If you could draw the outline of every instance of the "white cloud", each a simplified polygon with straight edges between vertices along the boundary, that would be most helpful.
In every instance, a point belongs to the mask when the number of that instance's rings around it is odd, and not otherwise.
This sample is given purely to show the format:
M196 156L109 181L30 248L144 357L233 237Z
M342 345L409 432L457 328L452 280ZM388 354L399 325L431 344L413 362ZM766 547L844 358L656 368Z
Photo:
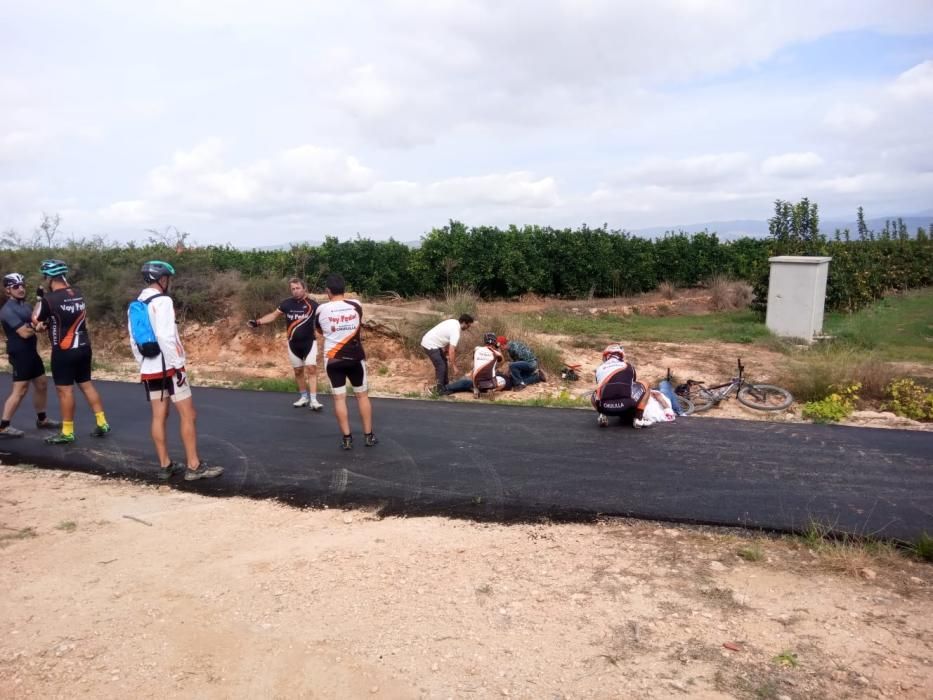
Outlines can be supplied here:
M804 152L800 153L787 153L765 159L761 167L763 174L780 177L795 177L810 174L822 165L824 161L820 156L812 152Z
M873 126L878 120L879 116L876 110L861 104L841 103L834 106L824 117L824 123L832 129L848 134L863 131Z
M928 60L915 66L898 76L890 88L890 92L896 97L905 101L910 101L933 98L933 60Z

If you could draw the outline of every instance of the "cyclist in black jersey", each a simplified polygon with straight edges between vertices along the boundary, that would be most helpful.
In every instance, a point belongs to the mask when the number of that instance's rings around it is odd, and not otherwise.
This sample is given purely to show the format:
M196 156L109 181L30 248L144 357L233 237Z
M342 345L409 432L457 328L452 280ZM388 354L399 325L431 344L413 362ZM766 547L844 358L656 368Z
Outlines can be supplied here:
M314 322L314 317L319 304L310 297L305 282L298 278L290 278L289 283L290 297L282 301L276 309L265 315L247 322L251 328L272 323L284 316L287 324L287 350L289 361L293 369L299 392L298 400L293 403L294 407L309 407L315 411L320 411L324 406L317 401L317 358L318 352Z
M12 418L28 392L30 385L33 385L33 401L37 416L36 424L38 428L59 429L61 424L49 419L46 414L47 394L47 383L44 364L37 350L37 336L32 321L32 308L26 301L25 278L21 274L14 272L3 276L4 291L7 299L0 312L0 321L7 338L7 349L12 372L12 387L10 395L4 404L0 428L0 438L22 437L25 432L11 425Z
M47 328L52 347L51 361L52 373L60 404L62 419L62 432L45 439L48 444L63 444L75 442L74 419L75 405L73 387L76 383L95 414L96 426L90 435L101 438L111 431L104 412L102 401L91 380L92 354L90 340L86 324L86 303L80 289L69 284L66 278L68 267L63 261L51 259L41 262L41 272L50 285L47 292L41 286L37 292L39 299L34 312L33 320L38 331Z

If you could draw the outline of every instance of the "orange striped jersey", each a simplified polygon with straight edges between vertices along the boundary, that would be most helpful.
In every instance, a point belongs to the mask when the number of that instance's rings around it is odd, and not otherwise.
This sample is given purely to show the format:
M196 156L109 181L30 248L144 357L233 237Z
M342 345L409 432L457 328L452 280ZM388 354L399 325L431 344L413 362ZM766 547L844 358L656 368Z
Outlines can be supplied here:
M352 299L325 302L317 308L316 319L316 325L321 330L324 341L324 356L329 360L365 360L365 354L361 340L362 310L360 302Z
M318 307L318 303L312 299L308 298L296 299L291 297L281 302L277 308L284 315L287 325L287 340L314 340L314 314Z
M74 349L91 345L86 325L86 305L82 292L76 287L67 287L54 291L46 292L41 301L36 320L47 323L49 336L53 351Z

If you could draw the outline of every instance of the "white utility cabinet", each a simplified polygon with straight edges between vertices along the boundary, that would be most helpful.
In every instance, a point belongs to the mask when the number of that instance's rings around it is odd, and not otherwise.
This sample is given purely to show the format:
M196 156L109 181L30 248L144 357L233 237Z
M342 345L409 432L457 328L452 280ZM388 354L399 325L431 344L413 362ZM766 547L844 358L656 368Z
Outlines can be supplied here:
M770 274L766 322L767 328L777 335L801 339L809 343L822 333L826 289L830 257L808 256L778 256L769 258Z

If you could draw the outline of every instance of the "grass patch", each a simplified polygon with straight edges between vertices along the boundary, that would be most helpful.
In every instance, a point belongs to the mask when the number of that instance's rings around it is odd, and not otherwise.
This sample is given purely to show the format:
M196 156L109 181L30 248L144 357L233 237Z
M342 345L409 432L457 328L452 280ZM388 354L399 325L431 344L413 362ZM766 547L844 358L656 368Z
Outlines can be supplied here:
M798 656L794 651L786 650L774 657L774 662L781 666L792 668L798 667L799 663Z
M63 521L56 525L56 529L65 532L73 532L76 530L77 526L76 522L68 520L70 521Z
M737 555L745 561L754 562L761 561L764 557L764 551L761 545L756 542L741 548L737 551Z
M8 528L3 525L0 529L0 548L3 548L15 541L33 538L37 536L37 533L33 527L17 528Z
M928 533L924 532L920 537L910 548L911 553L917 558L923 561L933 563L933 538Z
M914 547L902 547L893 542L869 537L858 537L846 534L838 534L830 527L812 520L808 527L799 537L806 546L820 557L820 563L829 570L857 577L862 575L864 569L892 564L900 557L916 553ZM932 538L928 546L933 546Z
M543 407L570 408L592 407L588 397L579 397L570 395L567 391L561 391L559 394L550 396L542 396L525 399L520 399L516 397L520 394L506 393L505 396L509 397L513 396L517 398L497 398L503 394L497 394L496 403L500 404Z
M824 331L835 338L832 344L863 350L872 350L879 359L890 361L912 361L933 363L933 344L930 339L933 335L933 288L926 288L888 297L854 314L828 313L824 320Z
M294 379L272 378L250 378L239 381L236 388L252 391L258 391L281 392L294 393L296 390L296 384Z
M608 314L598 315L581 315L551 311L543 314L524 314L524 322L530 329L540 332L572 336L578 338L599 339L599 342L623 339L627 342L635 341L682 342L717 341L743 343L755 343L770 340L772 335L754 312L740 311L716 313L698 316L669 316L653 317L634 314L626 317Z

